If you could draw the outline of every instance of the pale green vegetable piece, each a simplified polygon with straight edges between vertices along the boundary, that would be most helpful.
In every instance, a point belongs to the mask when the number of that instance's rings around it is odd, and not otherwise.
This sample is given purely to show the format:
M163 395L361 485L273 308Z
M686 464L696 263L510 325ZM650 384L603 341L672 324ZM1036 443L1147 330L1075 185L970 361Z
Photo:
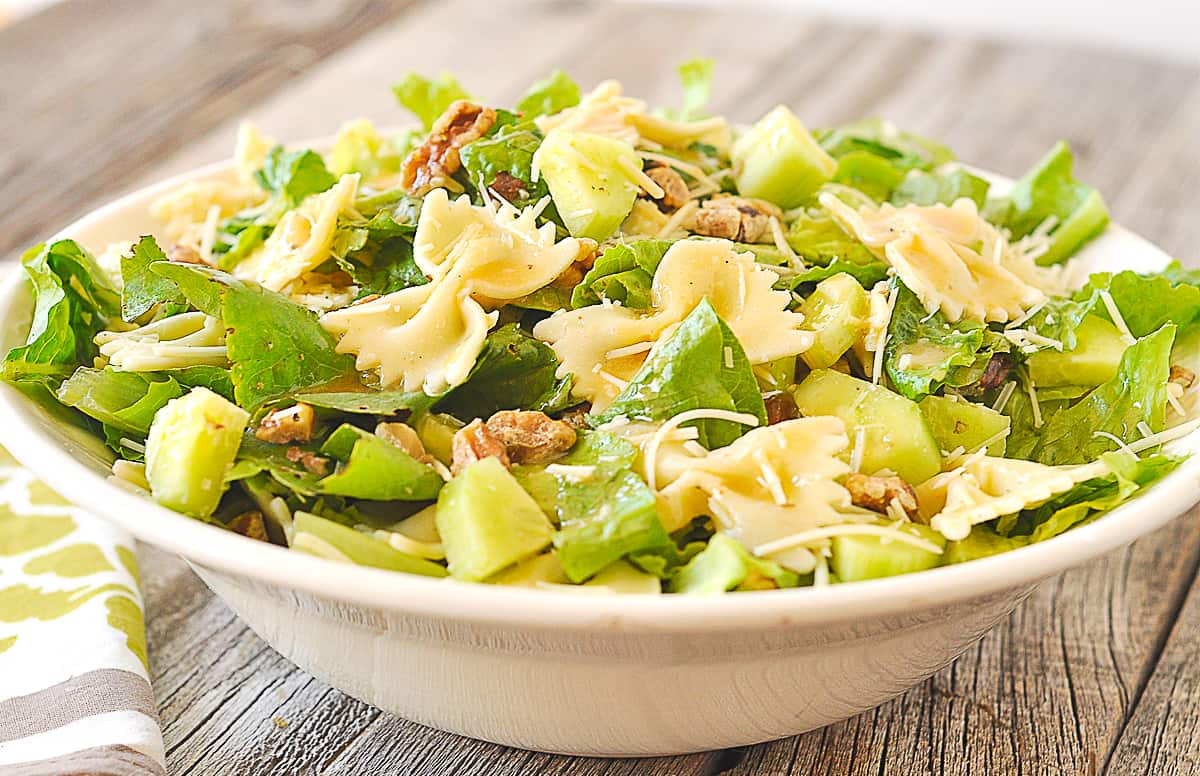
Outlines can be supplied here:
M1089 386L1098 385L1112 379L1117 373L1122 356L1129 343L1122 336L1114 324L1096 315L1087 315L1075 330L1076 345L1073 350L1062 352L1051 349L1045 349L1031 355L1027 362L1030 376L1037 387L1051 387L1080 385Z
M303 511L294 513L294 530L291 541L291 548L322 557L340 560L346 560L355 564L433 577L443 577L448 574L443 567L428 560L397 550L387 543L345 525Z
M967 453L974 453L986 444L988 455L1003 457L1006 445L1005 434L1010 426L1010 418L984 405L950 397L928 396L918 404L934 438L942 449L948 452L961 447Z
M454 434L464 425L452 416L440 413L424 413L411 422L426 451L446 466L450 465L452 457L452 444Z
M942 555L896 539L872 535L841 535L832 538L832 556L830 560L830 568L842 582L881 578L929 569L939 565ZM946 540L936 531L924 525L910 524L897 528L940 548L945 546Z
M804 328L814 332L816 336L814 344L800 356L810 368L816 369L830 367L863 336L867 328L870 311L870 305L867 293L855 278L845 273L840 273L818 283L816 288L800 307L800 311L805 317Z
M831 180L837 168L837 162L824 151L796 116L782 105L772 110L734 143L731 153L735 180L740 195L768 200L785 209L794 208L810 200L820 186Z
M803 416L835 416L841 418L846 426L852 452L856 447L861 455L860 471L869 474L885 469L891 470L910 483L920 483L942 470L940 450L929 429L917 404L885 388L830 369L814 370L795 390L794 395L798 408Z
M234 461L249 419L247 412L210 390L198 386L184 396L171 400L155 414L146 442L146 476L156 501L166 507L195 517L206 518L213 514L223 494L226 471Z
M558 129L550 132L542 142L533 158L533 167L545 181L564 224L572 236L603 240L611 235L632 210L639 188L633 180L633 172L642 170L642 162L632 145L596 134Z
M437 528L443 542L451 576L468 581L480 581L508 566L540 551L551 544L554 528L535 501L526 493L498 459L489 457L471 464L446 485L439 495L436 519Z

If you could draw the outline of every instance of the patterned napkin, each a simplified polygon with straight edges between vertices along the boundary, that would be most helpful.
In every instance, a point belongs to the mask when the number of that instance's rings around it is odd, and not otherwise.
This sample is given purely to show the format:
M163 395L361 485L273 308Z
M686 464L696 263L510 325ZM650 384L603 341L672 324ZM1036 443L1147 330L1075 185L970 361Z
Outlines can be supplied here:
M144 622L132 539L121 530L65 502L0 449L0 772L9 776L53 776L57 774L111 774L115 776L165 774L163 744L147 670Z

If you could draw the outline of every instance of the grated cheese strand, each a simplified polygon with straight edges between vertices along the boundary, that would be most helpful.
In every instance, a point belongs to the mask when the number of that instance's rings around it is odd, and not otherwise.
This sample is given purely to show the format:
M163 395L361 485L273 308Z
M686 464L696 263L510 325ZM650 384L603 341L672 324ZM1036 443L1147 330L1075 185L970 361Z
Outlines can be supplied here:
M758 417L751 414L711 408L699 408L679 413L665 421L655 432L643 451L646 473L646 481L652 491L657 491L656 480L656 463L657 451L669 433L684 423L695 420L710 419L729 421L756 428L759 424Z
M1099 295L1114 324L1128 344L1132 344L1135 340L1109 291L1101 290Z
M753 555L764 557L822 540L844 535L870 535L889 538L939 555L943 553L941 548L929 541L892 527L872 524L854 523L822 527L801 532L753 547Z
M1016 389L1017 385L1014 380L1005 384L992 407L995 412L1002 412Z

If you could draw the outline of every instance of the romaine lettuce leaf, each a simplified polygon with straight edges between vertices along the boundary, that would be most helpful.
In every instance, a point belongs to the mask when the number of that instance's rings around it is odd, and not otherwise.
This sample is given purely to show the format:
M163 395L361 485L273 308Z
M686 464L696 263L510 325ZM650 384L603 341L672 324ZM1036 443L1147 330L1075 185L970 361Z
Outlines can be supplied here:
M469 96L451 75L444 73L431 80L411 71L392 87L393 93L400 104L416 116L421 122L424 130L428 132L441 114L456 100L469 98Z
M230 401L234 401L234 389L230 369L208 365L197 365L178 369L168 370L161 373L174 379L182 386L190 388L197 387L205 387Z
M516 109L526 121L538 116L555 114L564 109L578 104L580 100L580 88L565 72L556 69L546 77L532 85L517 103Z
M335 340L319 323L314 313L277 293L244 283L221 271L196 265L156 262L151 267L151 271L173 282L194 307L222 320L227 330L226 340L236 403L252 413L268 403L356 372L352 355L335 353Z
M778 588L795 587L799 581L798 576L771 560L755 557L739 541L719 532L710 539L707 547L688 562L672 579L669 584L670 591L676 593L701 594L717 594L741 588L752 589L761 589L763 581L768 580Z
M489 334L470 374L465 382L451 389L436 402L436 409L462 419L485 418L502 409L525 409L552 412L564 409L575 403L569 397L570 377L556 379L558 360L551 348L514 323L503 325Z
M861 264L836 258L827 265L814 265L793 276L785 278L782 282L787 287L803 296L808 296L820 281L839 274L849 274L865 288L870 289L879 282L886 279L888 275L888 266L882 262L877 261Z
M867 151L856 150L847 153L839 157L833 181L855 188L877 201L886 201L891 197L893 192L905 179L905 172L886 158Z
M832 218L828 213L823 211L815 214L805 214L790 223L786 237L788 244L807 264L828 265L836 261L862 265L868 265L880 263L868 249L853 237L847 234Z
M299 394L295 398L316 407L351 414L392 416L404 411L417 412L427 409L436 399L420 391L412 392L391 390L376 392L328 392Z
M1007 197L988 204L988 218L998 225L1006 227L1014 238L1021 238L1030 234L1052 216L1057 224L1049 231L1050 249L1037 260L1039 264L1048 265L1062 262L1103 231L1108 224L1109 214L1099 192L1075 179L1072 173L1073 159L1068 144L1060 141L1024 176L1017 182Z
M889 122L875 118L856 121L834 128L815 131L814 135L826 152L837 159L854 152L865 152L884 159L900 170L918 169L930 170L955 158L949 148L936 141L913 133L898 129Z
M544 137L531 122L504 126L486 136L464 146L460 152L464 173L474 190L484 188L502 193L514 206L521 208L534 204L549 194L545 180L539 178L535 183L532 171L532 159ZM551 201L543 212L543 217L556 222L560 221ZM496 183L499 176L509 176L504 182Z
M974 175L963 168L959 167L951 170L930 173L915 171L910 172L895 188L889 201L898 206L909 204L928 206L941 203L948 205L961 198L970 198L981 208L985 205L990 184L986 180Z
M1008 349L1006 340L990 332L983 323L966 319L953 324L948 323L940 311L929 314L915 294L897 279L897 297L889 327L884 359L886 371L897 391L908 399L918 401L944 385L961 386L975 381L995 351Z
M72 240L61 240L48 245L40 243L22 254L21 263L32 284L34 310L25 344L11 349L5 358L2 371L4 379L11 381L30 381L54 384L71 374L80 364L91 364L98 351L92 340L95 335L105 327L107 319L120 316L121 298L91 255Z
M684 411L704 408L743 412L757 416L760 425L765 425L767 420L764 402L745 352L733 333L706 299L699 304L678 326L668 339L641 367L626 387L602 413L589 421L595 427L620 416L644 420L666 420ZM748 429L740 424L726 420L706 419L693 424L699 429L699 442L710 449L724 446L739 438Z
M1166 388L1170 367L1170 354L1177 327L1167 323L1153 334L1143 337L1125 350L1116 377L1100 386L1073 405L1057 412L1045 420L1032 460L1051 465L1087 463L1118 447L1105 433L1128 443L1143 437L1138 425L1143 422L1154 432L1162 431L1165 422Z
M699 118L711 97L714 62L712 58L695 58L682 63L677 69L682 82L684 94L682 109L671 114L673 118L682 121L689 121Z
M315 484L321 494L381 501L417 501L435 499L444 482L440 475L431 467L418 461L403 450L375 435L349 424L344 424L333 432L321 447L321 452L339 461L336 470Z
M641 240L625 244L612 245L598 258L583 279L575 288L572 295L572 307L576 309L598 303L603 298L618 302L630 309L648 309L651 303L650 292L653 275L672 242L663 240Z
M1141 275L1128 270L1116 274L1096 273L1090 276L1087 284L1075 294L1074 299L1093 313L1111 321L1111 316L1099 296L1101 291L1108 291L1133 336L1142 337L1157 330L1166 323L1172 323L1184 330L1200 316L1200 287L1173 282L1169 277L1154 275Z
M175 379L159 374L118 371L110 367L99 369L80 367L58 387L57 396L60 401L109 426L122 431L144 436L148 431L155 413L170 400L183 395L184 391Z

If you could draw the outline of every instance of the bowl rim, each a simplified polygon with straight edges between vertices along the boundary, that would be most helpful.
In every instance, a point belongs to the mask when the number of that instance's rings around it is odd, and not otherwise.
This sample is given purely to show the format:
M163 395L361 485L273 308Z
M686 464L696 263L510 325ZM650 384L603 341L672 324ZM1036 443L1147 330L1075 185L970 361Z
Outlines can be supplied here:
M46 412L9 383L0 383L0 441L17 460L71 501L125 529L142 541L175 553L209 571L238 576L341 603L430 618L512 627L635 632L703 632L826 624L887 615L901 615L1026 587L1124 545L1164 525L1200 501L1200 456L1193 456L1142 494L1095 521L1046 541L965 563L887 578L823 587L810 587L710 596L612 594L604 592L518 588L431 578L332 561L257 541L166 509L77 460L67 448L39 430L37 416ZM131 207L191 181L229 175L233 161L221 161L188 171L123 195L57 232L52 239L61 239L110 219ZM5 321L27 287L25 274L14 267L0 283L0 311ZM1113 223L1108 230L1157 260L1167 261L1167 255L1147 240ZM320 146L329 142L327 138L307 145Z

